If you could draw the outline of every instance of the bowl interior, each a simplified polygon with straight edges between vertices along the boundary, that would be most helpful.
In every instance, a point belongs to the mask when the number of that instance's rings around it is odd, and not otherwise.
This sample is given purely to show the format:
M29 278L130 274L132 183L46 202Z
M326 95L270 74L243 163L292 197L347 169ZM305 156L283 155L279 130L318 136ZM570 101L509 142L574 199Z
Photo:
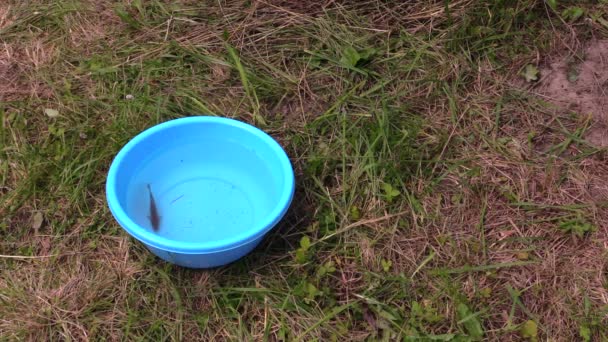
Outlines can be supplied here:
M120 224L134 236L160 241L171 246L161 246L157 243L151 242L157 247L175 249L189 245L212 249L237 245L257 237L272 227L284 212L291 198L285 203L286 194L293 191L293 172L285 153L275 141L264 133L251 126L233 120L209 117L198 119L180 119L151 128L133 139L115 159L115 193L119 209L126 215ZM159 230L153 231L151 221L149 183L160 219Z

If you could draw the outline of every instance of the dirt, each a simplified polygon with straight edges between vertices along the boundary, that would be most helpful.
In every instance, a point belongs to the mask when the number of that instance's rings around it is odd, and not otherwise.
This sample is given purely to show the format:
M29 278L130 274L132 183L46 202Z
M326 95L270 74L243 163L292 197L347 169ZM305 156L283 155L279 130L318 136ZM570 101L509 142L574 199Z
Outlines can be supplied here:
M4 100L5 96L14 89L14 85L16 82L18 71L17 65L9 60L9 54L6 46L0 53L0 80L2 81L0 87L0 100Z
M599 147L608 147L608 40L596 40L589 43L586 48L580 56L563 57L551 63L541 71L541 79L539 90L551 102L565 110L578 113L583 117L592 115L592 123L585 137L588 142Z
M30 97L34 97L47 99L52 97L52 89L41 79L30 75L35 75L38 70L45 65L49 64L54 59L54 50L52 46L43 44L40 40L28 45L24 44L20 45L5 43L0 40L0 101L11 101L22 100Z

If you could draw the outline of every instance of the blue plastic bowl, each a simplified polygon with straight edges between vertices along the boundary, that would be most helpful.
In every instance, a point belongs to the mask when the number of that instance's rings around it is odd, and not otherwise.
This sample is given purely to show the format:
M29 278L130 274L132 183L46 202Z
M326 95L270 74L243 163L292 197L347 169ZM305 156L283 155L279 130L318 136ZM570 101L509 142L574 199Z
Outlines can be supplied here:
M141 242L153 253L162 259L181 266L193 268L206 268L224 265L243 257L257 246L262 239L283 217L292 201L295 186L293 168L287 155L278 143L266 133L248 124L231 119L207 116L196 116L172 120L147 129L128 142L118 153L112 163L107 176L106 194L109 207L115 219L129 234ZM149 183L160 218L158 230L153 229L150 217Z

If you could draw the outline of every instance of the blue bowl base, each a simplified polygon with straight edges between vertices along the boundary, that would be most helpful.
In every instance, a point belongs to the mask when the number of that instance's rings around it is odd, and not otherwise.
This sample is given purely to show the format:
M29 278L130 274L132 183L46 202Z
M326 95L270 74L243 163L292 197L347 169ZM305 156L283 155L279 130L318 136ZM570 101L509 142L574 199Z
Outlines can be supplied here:
M236 261L245 256L258 246L262 239L260 238L244 245L229 250L221 251L210 254L184 254L165 251L149 246L145 245L153 254L163 260L183 267L195 269L203 269L217 267L226 265Z

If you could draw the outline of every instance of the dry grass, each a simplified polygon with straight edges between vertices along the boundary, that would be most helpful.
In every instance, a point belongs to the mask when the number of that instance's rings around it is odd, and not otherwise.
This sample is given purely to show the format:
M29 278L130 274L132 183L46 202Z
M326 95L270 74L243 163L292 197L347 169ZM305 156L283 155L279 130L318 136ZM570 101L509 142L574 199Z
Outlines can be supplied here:
M30 97L47 99L52 97L52 92L46 84L35 76L39 70L53 61L55 54L53 45L44 43L40 40L35 40L24 46L21 44L12 44L4 43L0 52L0 77L3 81L0 87L0 100L7 101L22 99Z
M127 27L120 19L113 9L111 3L100 1L92 1L84 1L80 4L81 8L87 10L71 13L66 19L70 24L70 33L68 37L71 47L79 52L92 53L87 49L91 46L100 41L112 46L114 37Z

